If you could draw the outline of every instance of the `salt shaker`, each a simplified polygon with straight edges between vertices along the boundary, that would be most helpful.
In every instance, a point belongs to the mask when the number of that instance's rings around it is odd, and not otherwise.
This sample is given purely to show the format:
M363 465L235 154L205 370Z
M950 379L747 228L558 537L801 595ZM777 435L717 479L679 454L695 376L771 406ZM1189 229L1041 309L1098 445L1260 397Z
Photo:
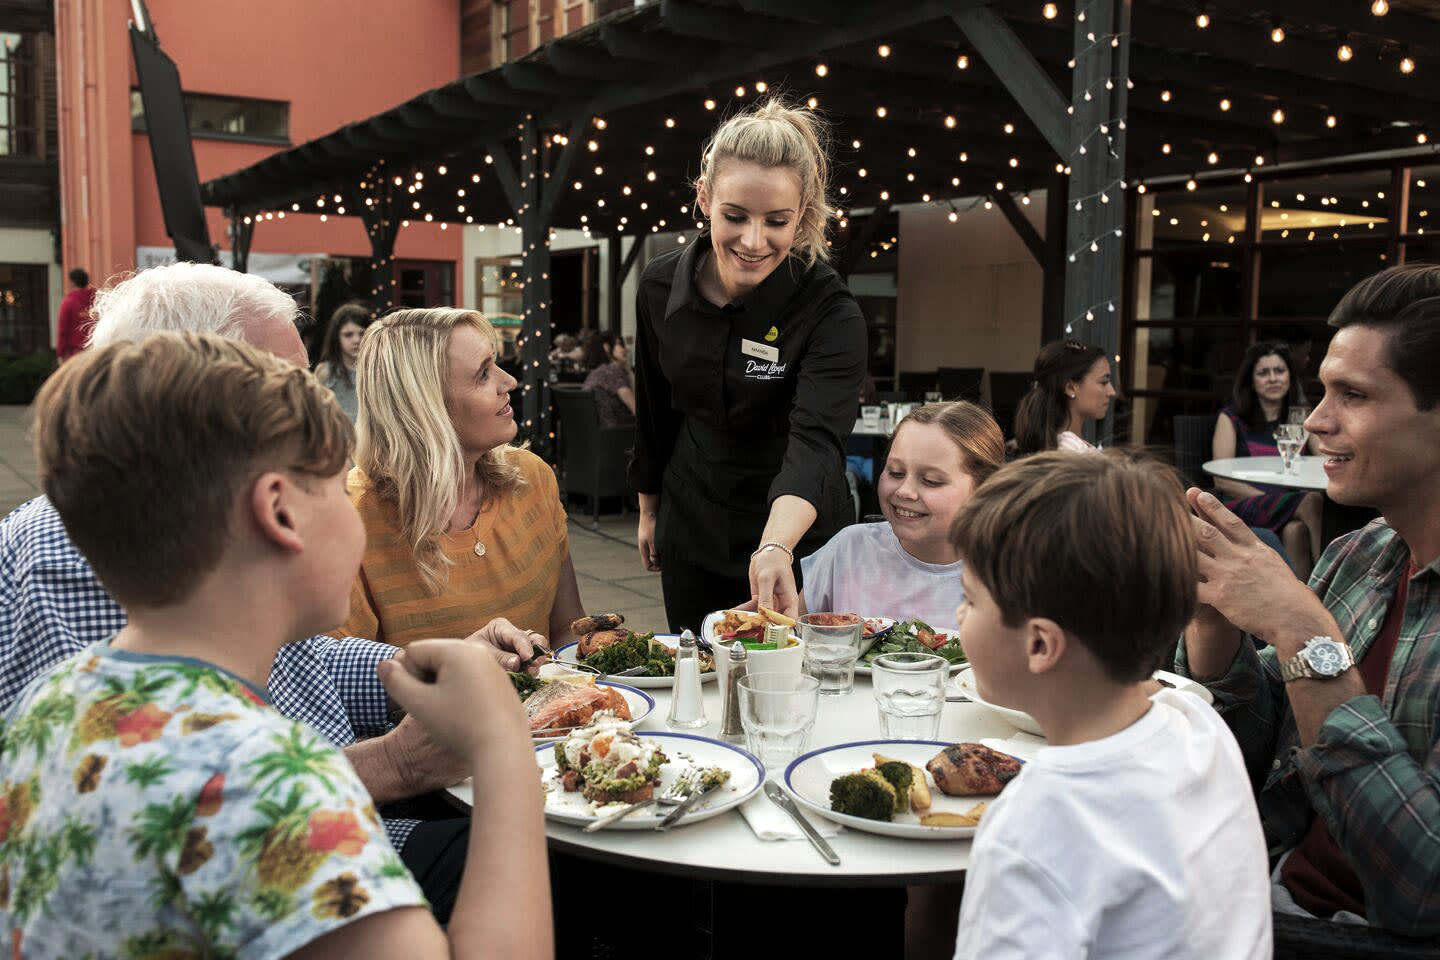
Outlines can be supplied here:
M667 723L671 728L693 729L703 727L707 724L701 690L699 652L694 634L688 629L681 633L675 657L672 697Z
M728 647L728 663L725 686L722 692L722 724L720 732L720 739L733 743L743 743L745 739L738 695L738 684L748 673L748 650L742 641L736 639Z

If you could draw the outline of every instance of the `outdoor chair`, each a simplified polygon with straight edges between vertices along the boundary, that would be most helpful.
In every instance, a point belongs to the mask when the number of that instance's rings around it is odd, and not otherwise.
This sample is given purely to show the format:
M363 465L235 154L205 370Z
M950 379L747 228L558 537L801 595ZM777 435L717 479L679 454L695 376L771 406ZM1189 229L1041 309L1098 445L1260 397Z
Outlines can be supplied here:
M1216 420L1215 415L1176 415L1173 419L1175 465L1190 484L1207 490L1212 485L1211 478L1203 471L1203 464L1212 458L1212 441Z
M1274 946L1274 960L1406 960L1440 960L1440 942L1403 937L1367 926L1337 923L1326 920L1273 914Z
M976 403L983 402L983 383L985 368L963 368L939 367L936 378L939 390L945 400L965 400Z
M601 498L620 497L623 515L628 505L627 468L634 442L635 426L601 427L593 391L557 383L552 388L559 414L558 448L563 481L562 496L568 502L570 495L577 494L588 498L594 526L598 528Z

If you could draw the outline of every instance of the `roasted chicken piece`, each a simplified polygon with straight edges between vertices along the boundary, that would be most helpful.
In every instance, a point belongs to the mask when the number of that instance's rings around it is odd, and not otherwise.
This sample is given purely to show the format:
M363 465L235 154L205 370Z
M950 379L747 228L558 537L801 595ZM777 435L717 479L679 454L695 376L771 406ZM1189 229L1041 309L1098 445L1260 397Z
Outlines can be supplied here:
M601 614L579 618L571 624L571 630L577 637L599 631L612 631L624 624L624 616L619 614Z
M626 639L629 631L622 629L603 630L585 634L579 638L577 650L579 657L583 658L591 655L603 648L612 644Z
M977 743L958 743L945 748L925 765L938 787L945 794L955 796L986 795L997 794L1019 774L1022 764L1018 759Z

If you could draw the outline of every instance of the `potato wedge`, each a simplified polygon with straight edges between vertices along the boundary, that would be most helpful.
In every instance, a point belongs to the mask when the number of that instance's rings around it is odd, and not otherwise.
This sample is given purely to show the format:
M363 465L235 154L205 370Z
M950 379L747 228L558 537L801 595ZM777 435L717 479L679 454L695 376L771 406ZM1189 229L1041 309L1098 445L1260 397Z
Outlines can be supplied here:
M981 801L964 813L933 813L920 817L920 824L927 826L977 826L989 804Z
M758 610L769 622L780 624L793 629L797 626L797 621L783 614L765 607L759 605Z

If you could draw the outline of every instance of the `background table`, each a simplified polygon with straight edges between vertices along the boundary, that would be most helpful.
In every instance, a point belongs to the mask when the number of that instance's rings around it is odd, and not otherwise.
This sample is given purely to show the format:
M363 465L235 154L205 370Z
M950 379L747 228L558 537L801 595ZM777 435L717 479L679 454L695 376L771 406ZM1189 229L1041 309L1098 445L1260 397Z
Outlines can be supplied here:
M919 885L954 882L962 878L969 861L971 841L961 839L945 841L903 840L847 829L829 841L842 860L840 867L830 867L805 839L760 841L737 809L705 821L679 827L665 834L654 831L602 831L588 835L580 828L547 820L547 835L552 848L589 859L653 872L746 883L842 887ZM846 696L821 698L810 749L850 742L882 738L869 678L857 675L854 690ZM972 703L946 702L942 715L939 739L949 742L1010 737L1018 731L987 708ZM712 737L718 736L720 709L718 682L703 685L708 726L693 732ZM671 697L668 690L650 690L656 701L655 710L637 729L663 731ZM450 788L451 796L469 806L469 783ZM769 777L783 784L783 768L769 771ZM806 816L818 825L823 818L807 811Z
M1208 461L1202 465L1205 472L1212 475L1254 485L1259 484L1292 489L1321 492L1322 498L1322 549L1340 535L1361 528L1378 514L1374 509L1337 504L1326 493L1328 479L1322 468L1326 457L1305 455L1296 458L1294 474L1283 473L1283 459L1278 456L1227 458Z

